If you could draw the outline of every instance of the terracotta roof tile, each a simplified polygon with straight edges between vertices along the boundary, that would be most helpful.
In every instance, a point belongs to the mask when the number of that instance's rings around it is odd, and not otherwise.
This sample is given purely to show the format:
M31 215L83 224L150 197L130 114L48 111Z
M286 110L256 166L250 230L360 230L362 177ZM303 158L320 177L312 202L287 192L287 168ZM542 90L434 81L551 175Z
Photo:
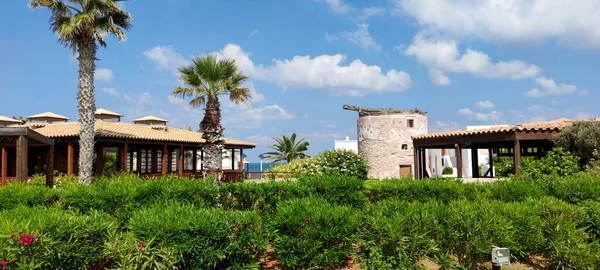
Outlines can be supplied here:
M57 119L68 120L70 119L66 117L55 113L50 112L47 112L43 113L27 117L27 119L47 118L52 118Z
M99 110L98 108L95 112L96 115L101 115L118 116L123 116L123 115L101 108Z
M17 123L22 123L22 121L14 119L9 117L3 116L0 115L0 122L4 122L19 124Z
M571 126L575 120L571 120L563 118L555 120L544 122L534 122L519 124L504 126L500 126L482 129L466 130L462 130L446 132L443 132L424 134L411 137L414 139L420 139L435 138L472 135L481 134L500 133L514 131L532 131L555 130L561 129L565 127Z
M98 135L102 137L126 139L131 139L157 141L179 142L184 143L205 143L201 136L201 133L182 129L159 126L147 126L116 122L108 122L97 120L95 126L95 130ZM47 124L33 130L39 133L50 138L76 137L79 133L79 122L64 123ZM225 138L225 144L230 145L238 145L242 146L255 147L255 143Z

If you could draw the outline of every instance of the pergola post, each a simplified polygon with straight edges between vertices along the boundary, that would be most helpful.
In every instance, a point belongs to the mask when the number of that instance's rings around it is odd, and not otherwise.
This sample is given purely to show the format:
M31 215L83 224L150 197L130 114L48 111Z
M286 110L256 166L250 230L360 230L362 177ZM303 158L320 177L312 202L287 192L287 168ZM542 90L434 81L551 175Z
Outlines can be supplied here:
M161 165L162 169L161 167L162 176L165 177L166 177L167 173L167 154L168 156L167 149L167 145L165 144L163 144L162 157L161 155L162 160Z
M413 169L413 177L415 180L419 180L420 179L418 175L419 162L418 155L418 147L415 147L413 144L413 156L414 160L413 165L412 171Z
M197 149L193 149L192 152L192 169L195 174L197 171Z
M514 173L516 177L520 176L521 170L520 165L521 167L521 151L520 142L519 140L515 140L514 143L513 155L514 159L513 158L514 164Z
M8 167L7 164L8 164L7 161L8 158L7 153L7 149L6 147L2 147L1 150L1 169L0 174L1 180L1 184L4 185L6 184L7 172Z
M204 170L204 153L203 149L199 150L201 151L201 168L199 169Z
M481 175L479 175L478 149L476 148L471 148L471 156L472 176L473 178L477 178Z
M235 166L235 149L231 148L233 149L229 149L231 150L231 170L234 170L235 169L234 164Z
M490 176L492 178L494 177L493 162L493 151L492 153L493 148L489 148L488 153L489 151L489 155L488 159Z
M136 152L137 153L136 158L136 171L139 175L141 173L142 157L142 151L141 147L137 147Z
M154 174L155 173L158 171L157 164L158 163L157 160L158 160L157 155L158 150L155 148L153 149L152 150L151 167L151 168L150 172Z
M74 163L73 158L73 142L68 142L67 153L67 174L68 176L72 176L73 174L73 167Z
M244 149L240 148L240 157L239 166L240 170L242 170L243 172L244 166L243 167L244 162L243 155L243 150Z
M455 149L457 172L457 178L461 178L463 177L462 168L462 148L459 143L455 145Z
M53 181L54 179L54 153L55 149L53 144L48 147L47 153L46 172L46 186L52 188L54 185Z
M427 169L426 154L426 150L425 148L421 148L421 176L422 178L429 177L427 173Z
M26 181L28 173L28 142L26 136L19 136L16 145L16 179L20 181Z
M103 150L104 148L102 144L96 143L96 177L98 177L101 175L102 175L104 167L104 154Z
M179 176L183 176L183 165L184 161L183 156L184 158L183 151L183 145L180 145L179 154L179 161L178 166Z
M121 171L127 171L127 165L128 143L126 142L124 143L123 143L120 150L121 158Z

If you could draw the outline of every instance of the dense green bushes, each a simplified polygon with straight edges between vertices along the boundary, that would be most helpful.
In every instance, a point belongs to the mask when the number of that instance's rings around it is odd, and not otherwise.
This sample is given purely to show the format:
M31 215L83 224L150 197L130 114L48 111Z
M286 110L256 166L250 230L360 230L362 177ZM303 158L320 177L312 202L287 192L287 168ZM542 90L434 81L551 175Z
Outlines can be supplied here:
M202 209L193 205L176 203L159 203L135 212L130 221L131 231L137 238L143 241L153 241L161 246L174 247L181 256L181 265L187 269L240 269L250 267L257 264L259 255L263 253L267 243L266 232L263 227L260 219L256 213L248 212L230 212L214 209Z
M467 268L470 263L487 261L491 245L508 246L514 259L525 259L531 255L543 256L551 266L578 269L598 264L600 226L600 178L577 175L569 177L547 176L536 181L515 179L488 184L465 184L453 179L367 181L347 176L299 176L296 181L275 181L264 183L233 183L215 187L212 183L172 177L153 181L125 175L99 179L91 186L67 185L56 189L13 183L0 189L0 241L3 258L10 262L10 267L19 267L16 263L33 263L42 268L57 268L67 265L77 268L126 268L130 269L173 268L255 268L269 247L282 264L290 268L328 268L343 264L353 257L366 269L395 269L412 268L427 257L439 265L450 266L458 262ZM30 245L24 245L20 239L26 232Z
M356 243L355 232L359 224L358 212L350 207L333 205L322 199L296 199L281 203L277 212L272 218L271 222L275 232L275 238L273 244L277 257L281 260L282 264L293 269L304 268L326 268L342 264L352 251L352 243Z
M322 152L316 156L302 159L296 160L288 164L281 164L269 169L270 172L283 172L292 173L298 175L326 175L339 174L356 177L360 179L367 179L368 165L367 161L360 155L349 150L341 149L331 150Z

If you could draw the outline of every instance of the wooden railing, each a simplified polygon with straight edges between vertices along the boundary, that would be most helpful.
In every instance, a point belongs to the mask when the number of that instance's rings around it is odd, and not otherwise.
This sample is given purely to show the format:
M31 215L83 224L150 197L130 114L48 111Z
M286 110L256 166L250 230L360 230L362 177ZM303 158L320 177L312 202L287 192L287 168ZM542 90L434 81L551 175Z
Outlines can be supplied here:
M293 173L289 172L271 172L249 171L245 173L246 175L245 179L252 180L268 179L269 180L282 179L286 179L291 177Z

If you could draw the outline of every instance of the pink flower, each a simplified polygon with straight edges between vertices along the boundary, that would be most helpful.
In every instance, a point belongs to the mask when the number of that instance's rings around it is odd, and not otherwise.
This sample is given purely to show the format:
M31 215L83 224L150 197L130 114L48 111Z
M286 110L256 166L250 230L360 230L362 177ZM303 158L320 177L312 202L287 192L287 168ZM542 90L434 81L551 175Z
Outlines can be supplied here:
M8 264L8 262L6 258L2 258L4 259L0 260L0 262L3 266L4 265Z
M21 243L25 246L27 246L31 244L35 241L36 237L37 236L33 234L32 233L30 237L28 234L23 234L19 239Z
M141 251L144 249L144 242L139 242L138 246L138 250Z

